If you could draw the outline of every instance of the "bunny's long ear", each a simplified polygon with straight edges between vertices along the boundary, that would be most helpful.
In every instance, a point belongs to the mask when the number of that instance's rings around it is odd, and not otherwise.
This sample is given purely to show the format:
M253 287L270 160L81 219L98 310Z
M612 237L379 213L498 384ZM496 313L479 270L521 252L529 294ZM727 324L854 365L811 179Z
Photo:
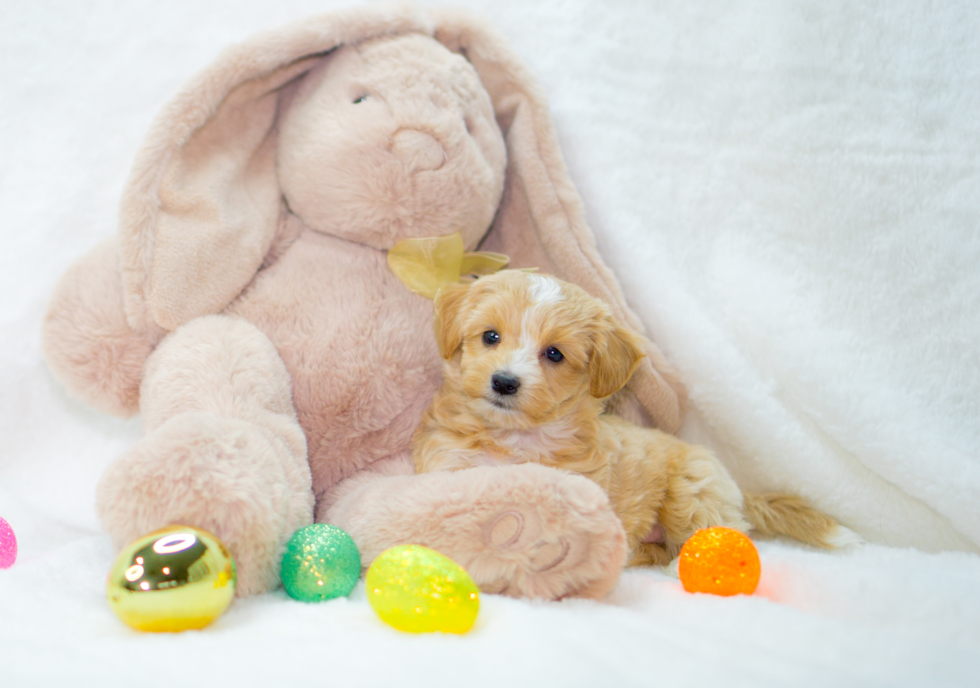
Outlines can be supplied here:
M581 200L571 181L559 148L551 117L535 81L502 39L481 24L463 16L447 13L436 19L436 37L449 48L466 56L478 73L493 102L498 122L506 140L508 161L503 199L495 221L480 249L511 255L513 267L535 267L575 284L608 303L619 321L642 333L642 324L627 306L619 284L598 253L593 235L586 222ZM686 393L671 365L656 346L645 338L641 340L644 356L627 386L612 398L614 409L635 421L651 423L668 432L677 432L682 422Z
M121 264L127 320L138 331L170 330L195 317L223 310L254 277L276 236L283 207L275 166L277 112L296 84L335 47L378 36L410 32L432 33L431 24L420 14L408 8L384 8L323 15L257 36L225 52L162 110L137 156L122 200L120 218Z

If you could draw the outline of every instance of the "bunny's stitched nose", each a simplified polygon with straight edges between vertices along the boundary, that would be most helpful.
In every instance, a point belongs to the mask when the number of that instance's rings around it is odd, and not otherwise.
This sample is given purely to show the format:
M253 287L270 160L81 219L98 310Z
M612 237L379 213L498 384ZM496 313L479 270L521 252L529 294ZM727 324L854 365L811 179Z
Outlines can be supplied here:
M401 129L394 135L391 149L393 153L409 166L414 171L427 171L439 169L445 162L448 157L442 145L432 136L419 130L411 129Z
M491 379L493 389L497 394L504 395L512 395L517 392L521 384L519 378L508 373L504 372L496 372Z

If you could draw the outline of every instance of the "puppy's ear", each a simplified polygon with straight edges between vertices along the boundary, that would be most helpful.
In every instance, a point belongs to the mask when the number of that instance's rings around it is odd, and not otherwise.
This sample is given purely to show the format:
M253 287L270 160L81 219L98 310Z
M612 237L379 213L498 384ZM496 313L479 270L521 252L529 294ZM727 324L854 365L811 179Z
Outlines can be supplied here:
M607 397L622 388L628 381L645 355L641 348L639 336L607 319L605 325L598 335L590 360L589 376L591 396L598 398Z
M463 335L461 331L463 307L469 294L469 284L453 284L441 288L434 299L435 313L435 331L437 340L442 357L447 360L451 358L462 343Z

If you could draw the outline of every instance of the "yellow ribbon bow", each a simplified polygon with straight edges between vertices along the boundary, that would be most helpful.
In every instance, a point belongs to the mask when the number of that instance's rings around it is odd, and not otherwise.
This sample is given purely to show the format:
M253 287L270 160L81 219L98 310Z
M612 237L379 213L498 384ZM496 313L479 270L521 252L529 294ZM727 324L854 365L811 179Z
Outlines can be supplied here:
M509 258L502 254L487 252L466 252L460 233L456 231L453 235L401 240L390 249L387 258L390 269L412 292L434 299L439 290L446 285L457 283L466 278L475 278L497 272L508 264Z

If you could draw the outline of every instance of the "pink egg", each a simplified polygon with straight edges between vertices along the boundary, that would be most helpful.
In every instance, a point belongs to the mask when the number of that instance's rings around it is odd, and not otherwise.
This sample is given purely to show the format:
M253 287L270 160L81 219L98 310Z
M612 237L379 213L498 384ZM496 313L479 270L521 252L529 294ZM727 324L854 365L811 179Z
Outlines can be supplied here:
M5 569L11 567L15 562L17 555L17 541L13 531L9 524L2 518L0 518L0 569Z

